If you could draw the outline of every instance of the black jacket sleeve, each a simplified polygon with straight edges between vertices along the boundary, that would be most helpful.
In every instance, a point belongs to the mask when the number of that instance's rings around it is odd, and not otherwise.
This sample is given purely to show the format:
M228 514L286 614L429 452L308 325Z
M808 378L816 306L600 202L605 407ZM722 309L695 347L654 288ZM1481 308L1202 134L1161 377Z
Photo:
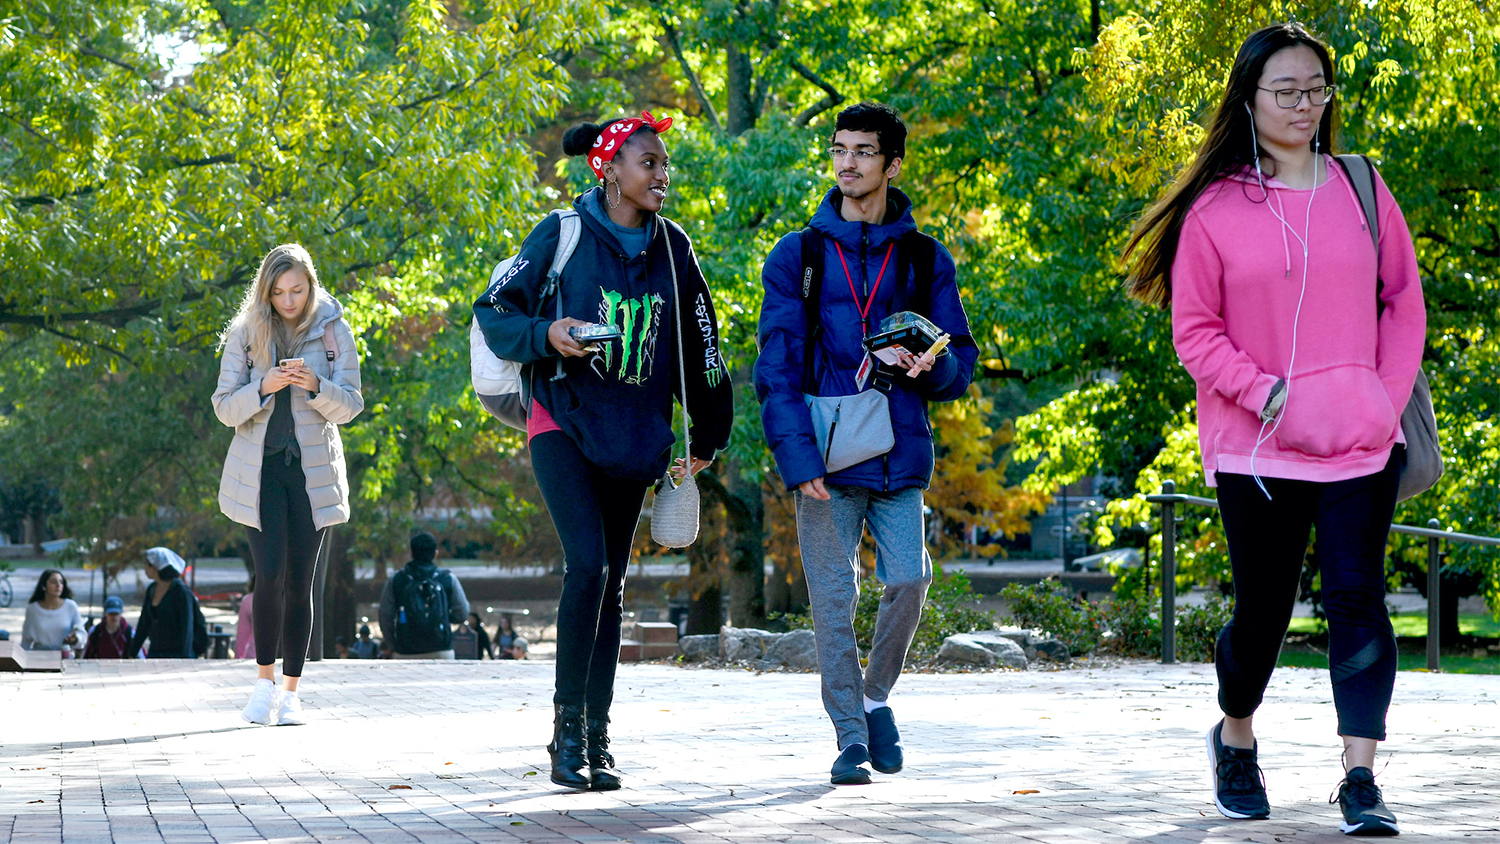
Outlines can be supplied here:
M136 628L129 645L128 654L129 658L133 659L138 657L146 639L150 636L150 632L153 625L155 610L152 599L156 583L149 584L144 593L141 613Z
M677 264L680 299L678 305L682 339L682 358L688 395L684 404L689 412L693 456L703 460L711 460L728 444L733 422L733 389L721 351L717 318L709 289L691 244L686 235L674 222L667 225ZM673 381L673 391L681 403L681 378Z
M532 363L558 354L547 343L547 331L553 321L550 316L536 316L546 275L550 269L559 239L560 222L556 214L550 214L532 230L523 243L520 253L509 271L491 280L483 294L474 302L473 311L489 348L498 358L524 363Z

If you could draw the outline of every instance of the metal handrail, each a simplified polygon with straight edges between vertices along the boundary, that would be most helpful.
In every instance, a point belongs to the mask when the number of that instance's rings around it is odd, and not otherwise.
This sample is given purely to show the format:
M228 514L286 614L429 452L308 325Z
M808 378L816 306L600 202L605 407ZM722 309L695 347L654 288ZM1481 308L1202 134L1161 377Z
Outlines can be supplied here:
M1215 499L1176 493L1174 480L1165 480L1160 493L1145 496L1148 502L1161 505L1162 511L1162 663L1175 664L1175 633L1176 567L1175 552L1177 519L1175 507L1179 504L1190 504L1218 509L1220 503ZM1439 546L1442 540L1500 547L1500 538L1442 530L1438 519L1430 519L1426 528L1393 523L1390 531L1426 538L1428 558L1427 669L1434 672L1440 671L1439 610L1440 577L1442 553Z

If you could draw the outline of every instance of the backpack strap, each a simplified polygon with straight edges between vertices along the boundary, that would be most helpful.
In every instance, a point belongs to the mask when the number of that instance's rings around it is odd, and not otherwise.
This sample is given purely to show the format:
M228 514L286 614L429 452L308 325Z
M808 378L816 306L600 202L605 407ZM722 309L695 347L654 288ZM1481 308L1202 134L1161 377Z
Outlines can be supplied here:
M576 211L570 208L553 211L560 221L559 238L552 262L541 290L540 298L543 302L548 295L555 295L556 320L564 319L563 304L560 286L560 275L576 249L581 237L581 222ZM551 379L555 381L564 377L562 356L558 356L555 372Z
M334 329L338 323L343 319L341 317L326 325L322 337L322 344L324 347L326 360L331 363L337 358L337 350L336 339Z
M820 345L822 330L820 314L820 300L823 277L824 257L824 239L821 233L810 227L805 227L800 234L802 272L800 282L800 289L807 329L804 347L804 391L814 391L814 364Z
M1350 180L1360 200L1365 221L1378 257L1379 247L1378 212L1374 182L1374 168L1367 156L1360 154L1344 154L1335 157Z
M915 300L905 303L905 308L926 316L931 316L933 278L935 273L936 240L922 232L914 229L901 237L897 242L897 279L904 291L907 276L914 270Z
M1374 168L1368 157L1362 154L1344 154L1335 157L1350 180L1360 201L1366 227L1371 236L1377 260L1376 298L1377 302L1377 318L1383 314L1384 302L1379 299L1383 283L1379 277L1379 246L1378 213L1374 183Z

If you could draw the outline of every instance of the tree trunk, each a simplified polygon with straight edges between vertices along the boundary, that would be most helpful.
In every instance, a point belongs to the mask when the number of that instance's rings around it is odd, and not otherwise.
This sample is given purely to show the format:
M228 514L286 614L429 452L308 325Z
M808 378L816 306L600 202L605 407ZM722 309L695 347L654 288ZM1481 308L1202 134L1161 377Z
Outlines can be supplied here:
M728 109L727 130L731 136L737 136L755 127L758 116L755 109L753 86L753 70L750 55L731 42L727 48L727 105Z
M713 634L719 631L724 622L722 609L723 593L722 550L724 546L724 519L719 517L719 496L710 493L703 499L699 539L687 548L690 571L685 585L690 598L686 628L687 635ZM715 485L706 488L714 489Z
M322 601L317 605L321 631L312 650L331 655L336 653L334 643L337 636L344 636L347 642L354 642L357 616L353 562L348 553L348 540L346 528L337 527L330 529L319 565L325 571L316 578L322 587Z
M730 596L730 619L736 627L765 628L767 608L764 567L764 520L765 512L762 489L758 478L746 480L733 462L726 462L726 525L725 540L728 552L728 576Z

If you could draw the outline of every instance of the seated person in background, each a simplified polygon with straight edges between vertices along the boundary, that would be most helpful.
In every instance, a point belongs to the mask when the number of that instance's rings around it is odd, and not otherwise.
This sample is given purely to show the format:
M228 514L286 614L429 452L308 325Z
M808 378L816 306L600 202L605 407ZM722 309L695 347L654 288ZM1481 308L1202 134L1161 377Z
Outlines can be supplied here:
M510 647L504 651L500 659L510 659L523 660L527 658L529 644L525 638L517 636L512 641Z
M354 657L361 659L379 659L379 646L371 637L371 631L368 624L362 624L358 631L358 637L351 648Z
M380 652L378 658L386 660L394 659L395 655L393 647L389 640L382 640L379 642Z
M513 615L509 613L501 613L494 642L497 659L509 659L508 653L518 635L514 627Z
M82 656L87 659L123 659L127 657L133 629L123 617L123 600L117 596L109 596L104 603L104 619L91 630Z
M70 658L72 653L82 642L86 634L81 613L63 573L56 569L47 569L42 574L25 610L21 646L25 650L63 651L64 658Z
M380 604L380 622L383 638L393 644L396 659L456 659L453 647L453 626L464 622L469 612L469 603L458 580L449 570L436 568L437 541L433 535L424 531L412 537L410 544L412 559L405 567L386 581Z
M129 658L136 658L148 638L147 658L194 658L193 635L195 598L182 581L180 575L186 564L175 552L163 547L153 547L145 551L145 571L152 581L146 588L140 617L128 651Z
M351 653L350 647L346 636L342 635L338 635L335 639L336 659L356 659L359 658Z

